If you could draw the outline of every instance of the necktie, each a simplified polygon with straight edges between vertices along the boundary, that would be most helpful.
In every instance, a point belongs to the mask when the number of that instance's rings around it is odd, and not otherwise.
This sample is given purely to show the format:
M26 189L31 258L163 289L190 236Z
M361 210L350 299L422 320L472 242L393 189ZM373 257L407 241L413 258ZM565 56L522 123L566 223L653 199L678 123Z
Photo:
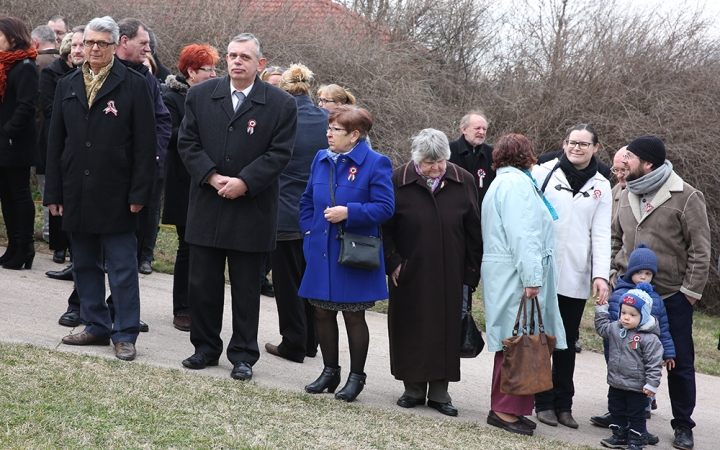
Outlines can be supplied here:
M234 91L233 95L236 97L237 101L235 106L234 111L237 111L241 104L243 103L245 96L242 92L238 91Z

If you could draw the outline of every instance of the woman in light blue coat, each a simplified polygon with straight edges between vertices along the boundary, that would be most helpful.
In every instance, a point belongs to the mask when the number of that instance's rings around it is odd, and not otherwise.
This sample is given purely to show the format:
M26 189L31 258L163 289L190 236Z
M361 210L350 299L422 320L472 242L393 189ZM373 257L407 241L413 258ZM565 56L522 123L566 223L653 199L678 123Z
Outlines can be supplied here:
M511 336L523 292L529 298L538 296L546 333L557 337L556 349L567 349L564 329L557 301L557 273L553 253L553 219L557 216L539 190L528 169L536 162L532 145L523 135L511 134L500 138L493 152L494 167L498 175L487 192L482 205L482 230L484 250L481 271L486 320L487 351L496 352L492 379L491 410L487 419L487 423L517 434L532 435L536 424L524 416L533 414L534 395L516 396L503 394L500 390L500 369L503 359L502 340Z

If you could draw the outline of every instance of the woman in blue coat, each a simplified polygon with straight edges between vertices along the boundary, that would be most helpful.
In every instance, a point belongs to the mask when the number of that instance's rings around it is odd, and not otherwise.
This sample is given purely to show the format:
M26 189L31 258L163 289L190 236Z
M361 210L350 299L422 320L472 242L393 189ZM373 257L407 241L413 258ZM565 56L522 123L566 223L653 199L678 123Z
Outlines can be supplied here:
M325 367L320 377L305 388L308 393L334 392L341 380L338 358L338 337L337 312L342 310L348 335L351 361L351 368L347 383L334 397L351 403L363 389L366 377L364 369L369 343L369 334L364 314L376 301L388 298L384 264L382 258L378 270L364 270L337 264L341 241L336 239L339 223L349 233L378 237L380 225L392 217L394 210L394 197L391 179L392 165L388 158L373 151L364 141L372 125L373 119L367 110L353 106L340 106L330 113L327 135L329 148L318 152L313 161L307 187L300 202L300 227L304 235L303 250L307 265L298 295L307 298L315 308L319 341ZM330 184L331 180L335 203L331 198Z

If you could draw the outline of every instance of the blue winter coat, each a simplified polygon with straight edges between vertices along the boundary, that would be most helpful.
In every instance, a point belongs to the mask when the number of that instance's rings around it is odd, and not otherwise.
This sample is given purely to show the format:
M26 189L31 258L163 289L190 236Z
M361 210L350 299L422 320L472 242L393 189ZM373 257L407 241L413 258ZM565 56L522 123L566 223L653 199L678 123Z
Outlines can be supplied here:
M300 202L300 226L304 236L303 249L307 265L298 294L301 297L343 303L367 302L387 299L388 295L383 258L379 268L371 271L338 265L340 241L336 239L338 224L331 223L324 218L324 210L332 205L329 186L330 173L332 172L336 204L348 207L348 218L343 224L344 230L350 233L371 236L379 236L379 226L392 217L394 210L394 194L391 180L392 164L388 158L372 150L363 140L348 154L339 156L336 166L323 150L319 151L313 161L307 187Z
M538 296L546 333L557 337L555 349L567 349L564 327L559 309L557 294L557 273L553 250L554 227L552 218L542 199L539 189L525 173L513 167L504 167L499 169L483 200L481 216L482 220L483 256L481 270L483 301L485 306L488 352L502 351L502 340L511 337L524 287L541 287Z
M662 298L654 291L649 293L653 301L651 314L658 320L660 331L660 340L664 349L663 358L665 360L677 357L675 347L670 332L666 309ZM621 300L628 290L636 288L635 284L631 282L627 282L624 276L618 279L617 285L615 290L608 300L609 308L609 321L613 322L618 320Z

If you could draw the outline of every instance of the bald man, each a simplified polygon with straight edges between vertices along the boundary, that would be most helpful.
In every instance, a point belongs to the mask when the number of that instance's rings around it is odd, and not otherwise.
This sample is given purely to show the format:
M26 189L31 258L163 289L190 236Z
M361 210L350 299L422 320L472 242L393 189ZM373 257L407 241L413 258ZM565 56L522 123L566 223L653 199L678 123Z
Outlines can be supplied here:
M612 217L614 218L617 212L621 192L626 186L625 175L627 171L627 167L624 165L623 158L628 146L625 146L617 151L613 159L613 165L611 170L618 182L612 189L612 196L613 200L612 207Z

